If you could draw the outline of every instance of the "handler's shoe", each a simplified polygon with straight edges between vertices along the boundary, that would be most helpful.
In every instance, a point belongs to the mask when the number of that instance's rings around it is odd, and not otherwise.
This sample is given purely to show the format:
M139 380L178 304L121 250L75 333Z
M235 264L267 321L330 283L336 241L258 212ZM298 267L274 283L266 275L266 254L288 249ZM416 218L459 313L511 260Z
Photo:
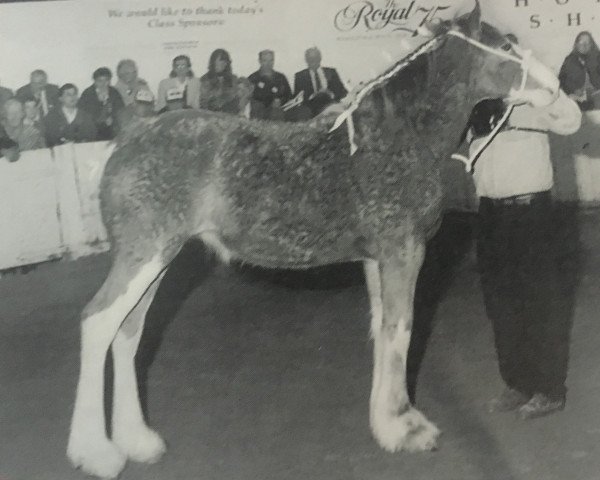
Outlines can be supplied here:
M545 416L564 409L566 401L564 397L556 398L551 398L541 393L537 393L524 405L519 408L518 415L521 419L531 419Z
M531 397L507 386L502 393L497 397L489 401L488 406L488 410L490 413L499 412L507 412L512 411L527 404Z

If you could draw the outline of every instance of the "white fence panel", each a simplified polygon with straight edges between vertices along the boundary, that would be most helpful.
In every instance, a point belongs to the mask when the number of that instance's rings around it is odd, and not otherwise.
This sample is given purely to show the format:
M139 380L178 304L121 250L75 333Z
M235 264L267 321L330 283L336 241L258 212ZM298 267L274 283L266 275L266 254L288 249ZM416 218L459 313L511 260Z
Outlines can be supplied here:
M61 256L64 250L58 207L58 188L56 180L57 174L56 167L49 149L23 152L18 162L10 163L4 159L0 159L0 269L10 268L15 266L34 263Z

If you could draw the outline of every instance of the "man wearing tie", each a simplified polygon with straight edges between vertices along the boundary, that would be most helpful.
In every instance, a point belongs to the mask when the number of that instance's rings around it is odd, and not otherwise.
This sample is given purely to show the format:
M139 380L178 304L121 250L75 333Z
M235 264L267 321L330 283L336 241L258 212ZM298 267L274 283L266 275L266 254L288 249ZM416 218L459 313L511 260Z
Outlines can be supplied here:
M59 105L59 90L58 86L48 83L47 75L45 71L41 70L34 70L30 76L30 83L18 89L16 95L17 99L23 103L27 100L33 98L36 100L39 111L40 119L44 118L52 108Z
M294 96L298 95L302 90L304 97L304 105L310 109L311 116L315 116L321 112L328 104L338 101L346 95L347 91L338 74L335 68L321 67L321 53L318 48L312 47L305 51L305 58L308 68L296 73L294 81Z

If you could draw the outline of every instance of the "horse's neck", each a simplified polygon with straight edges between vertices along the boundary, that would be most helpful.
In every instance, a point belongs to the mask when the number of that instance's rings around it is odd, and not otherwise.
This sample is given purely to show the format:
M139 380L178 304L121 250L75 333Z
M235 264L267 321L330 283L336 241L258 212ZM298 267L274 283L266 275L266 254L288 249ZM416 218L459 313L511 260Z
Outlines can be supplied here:
M362 134L370 140L386 143L391 149L400 150L421 145L431 149L437 160L456 147L470 113L470 107L468 101L468 72L463 71L464 67L446 63L443 69L426 73L417 69L413 72L409 71L393 79L381 88L368 95L362 109Z

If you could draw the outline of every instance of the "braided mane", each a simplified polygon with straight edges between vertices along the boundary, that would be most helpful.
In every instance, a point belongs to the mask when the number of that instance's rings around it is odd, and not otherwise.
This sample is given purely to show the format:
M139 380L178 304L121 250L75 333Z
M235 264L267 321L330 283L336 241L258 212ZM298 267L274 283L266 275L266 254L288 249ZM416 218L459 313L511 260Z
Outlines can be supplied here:
M405 68L421 55L437 49L445 35L438 35L424 43L380 74L366 83L362 82L345 97L340 101L345 108L338 116L329 132L336 130L345 120L351 120L351 115L359 106L362 100L375 89L385 84L399 72ZM350 131L354 128L349 126Z

